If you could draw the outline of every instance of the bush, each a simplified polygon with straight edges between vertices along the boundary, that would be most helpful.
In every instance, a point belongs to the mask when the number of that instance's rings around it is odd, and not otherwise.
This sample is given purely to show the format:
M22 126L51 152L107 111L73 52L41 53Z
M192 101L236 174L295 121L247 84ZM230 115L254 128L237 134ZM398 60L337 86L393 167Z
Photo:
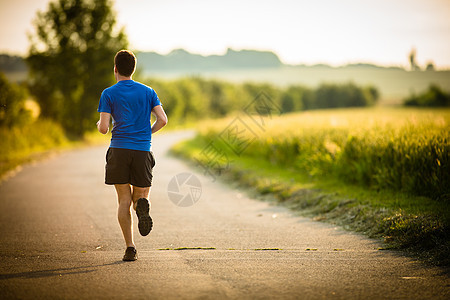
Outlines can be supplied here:
M280 105L283 113L293 112L295 111L299 111L307 107L304 104L304 95L307 93L308 89L300 86L290 86L282 92L281 97L281 101Z
M23 124L30 120L32 114L27 110L25 108L25 97L26 93L24 88L17 85L9 82L4 74L0 72L0 127L6 127L10 128L15 125Z
M378 93L376 89L372 87L369 87L365 89L360 88L353 84L349 83L344 85L328 84L324 84L319 87L316 91L315 108L327 108L350 107L361 107L374 105L378 98Z
M68 141L62 128L59 124L49 120L38 119L37 121L19 126L14 126L10 128L0 127L0 144L2 151L0 151L0 175L16 166L29 160L38 153L53 149L59 146L66 144Z
M450 107L450 93L445 93L439 86L435 85L430 85L429 89L423 93L417 96L412 96L405 100L404 103L405 106L428 107Z

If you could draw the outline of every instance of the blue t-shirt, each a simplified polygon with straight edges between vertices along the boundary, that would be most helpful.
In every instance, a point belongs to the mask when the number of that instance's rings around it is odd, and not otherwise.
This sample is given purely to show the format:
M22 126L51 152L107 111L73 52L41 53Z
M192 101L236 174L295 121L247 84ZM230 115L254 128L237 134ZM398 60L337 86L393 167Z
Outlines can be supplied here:
M144 151L150 151L151 143L151 111L156 106L161 105L160 101L155 91L150 87L132 80L122 80L102 92L98 108L98 112L102 112L111 113L113 125L110 147Z

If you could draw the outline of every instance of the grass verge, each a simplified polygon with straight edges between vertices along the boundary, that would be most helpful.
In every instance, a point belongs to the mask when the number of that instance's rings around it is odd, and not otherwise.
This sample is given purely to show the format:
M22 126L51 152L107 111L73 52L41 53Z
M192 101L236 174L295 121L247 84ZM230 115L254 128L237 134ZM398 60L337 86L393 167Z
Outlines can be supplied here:
M291 168L281 167L263 159L253 157L248 155L232 156L231 163L223 164L217 161L212 165L207 156L201 154L210 141L205 136L199 135L193 139L180 143L173 148L171 153L210 167L210 171L224 179L237 183L241 187L246 187L256 195L286 206L301 215L312 217L316 220L329 222L342 226L347 229L365 234L370 237L384 240L386 249L402 249L432 264L443 266L450 266L450 219L447 205L443 202L434 201L429 198L410 195L390 190L373 190L344 183L336 179L328 178L314 178Z
M2 150L0 153L0 180L12 175L21 165L46 158L57 152L90 145L106 144L110 138L110 134L104 136L96 132L92 132L86 133L84 137L75 139L67 137L61 126L52 121L39 119L31 123L24 126L9 128L0 128L0 146Z

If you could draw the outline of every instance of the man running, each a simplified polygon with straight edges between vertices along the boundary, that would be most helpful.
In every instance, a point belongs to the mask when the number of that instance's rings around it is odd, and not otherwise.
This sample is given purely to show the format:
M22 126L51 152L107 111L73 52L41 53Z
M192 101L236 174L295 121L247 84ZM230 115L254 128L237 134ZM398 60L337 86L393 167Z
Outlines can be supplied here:
M133 238L131 208L132 204L138 218L138 226L140 234L144 236L148 235L152 229L153 223L149 213L150 209L149 194L152 181L152 169L156 163L153 154L150 150L152 134L158 131L167 124L167 118L156 92L150 87L132 80L132 76L136 67L136 57L130 50L120 50L114 57L114 73L117 83L103 91L100 98L98 110L101 119L97 122L97 129L103 134L108 133L111 116L113 125L111 143L106 155L106 165L105 184L114 185L117 193L118 201L118 219L127 248L123 260L128 261L133 261L137 259L137 253ZM151 113L156 117L156 121L151 126Z

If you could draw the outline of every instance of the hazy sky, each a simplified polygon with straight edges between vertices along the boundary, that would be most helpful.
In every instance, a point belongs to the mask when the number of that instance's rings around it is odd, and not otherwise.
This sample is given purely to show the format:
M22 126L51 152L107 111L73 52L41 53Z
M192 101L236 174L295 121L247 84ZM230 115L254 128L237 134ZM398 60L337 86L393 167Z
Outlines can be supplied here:
M115 0L115 7L119 24L125 26L133 50L154 51L164 54L175 48L184 48L189 51L206 55L211 54L223 54L229 46L234 49L251 49L270 50L276 52L284 63L299 64L327 63L337 65L353 62L367 62L388 65L408 65L408 54L413 47L417 49L417 61L421 66L432 60L438 67L450 68L450 0L274 0L229 0L225 1L201 0ZM33 31L32 21L38 10L46 10L49 0L0 0L0 52L25 54L28 48L27 31Z

